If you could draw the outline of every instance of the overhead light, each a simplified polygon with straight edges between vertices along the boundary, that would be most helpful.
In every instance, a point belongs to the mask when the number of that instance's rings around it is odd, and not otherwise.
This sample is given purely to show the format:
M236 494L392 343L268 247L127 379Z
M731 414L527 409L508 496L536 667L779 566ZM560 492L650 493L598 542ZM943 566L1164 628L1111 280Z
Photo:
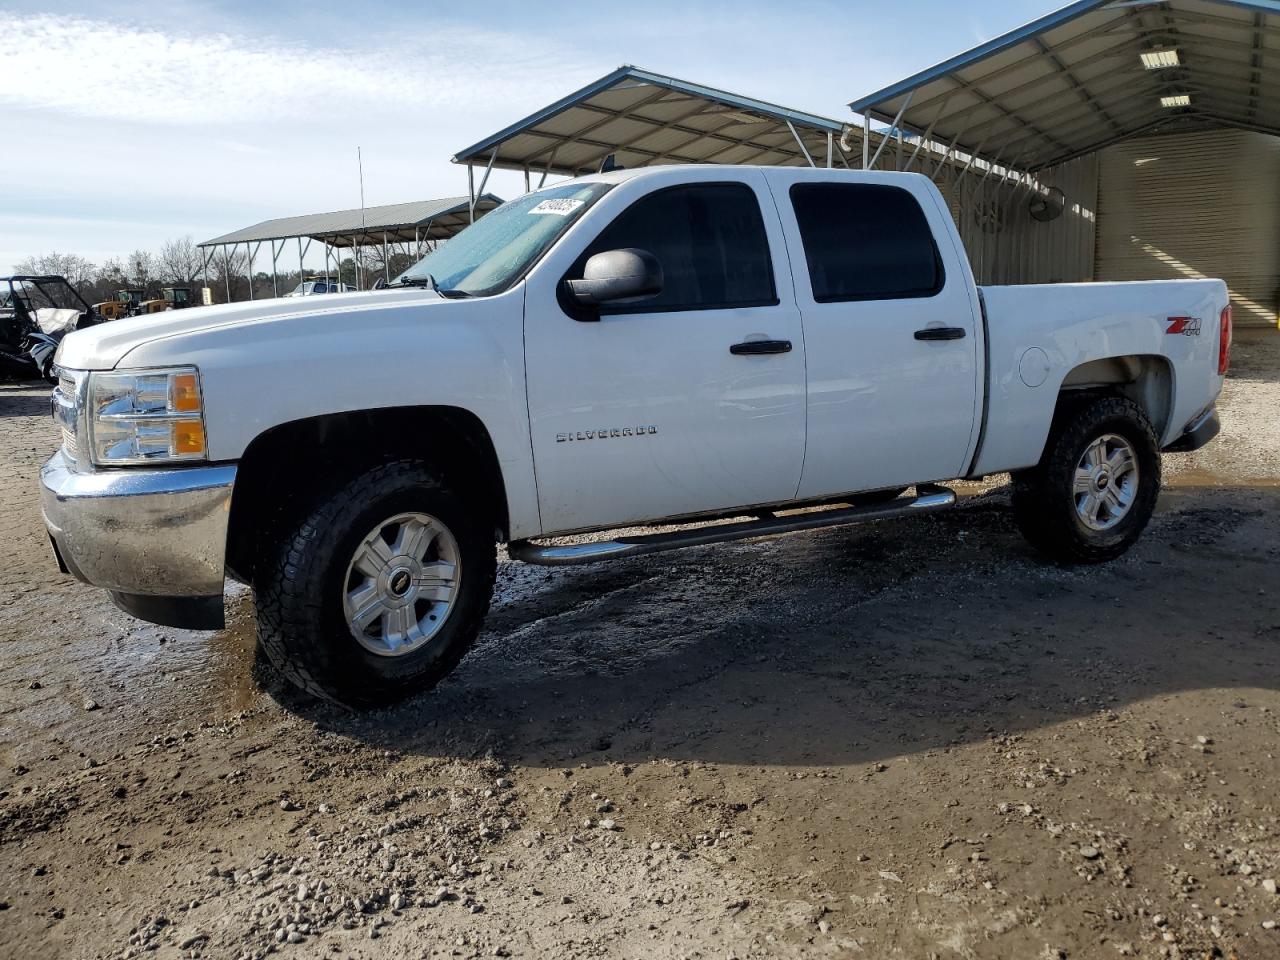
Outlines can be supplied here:
M1174 95L1161 97L1161 106L1165 108L1177 108L1190 106L1191 102L1191 97L1187 94Z
M1144 68L1150 70L1165 69L1181 65L1177 48L1170 48L1141 52L1140 57Z

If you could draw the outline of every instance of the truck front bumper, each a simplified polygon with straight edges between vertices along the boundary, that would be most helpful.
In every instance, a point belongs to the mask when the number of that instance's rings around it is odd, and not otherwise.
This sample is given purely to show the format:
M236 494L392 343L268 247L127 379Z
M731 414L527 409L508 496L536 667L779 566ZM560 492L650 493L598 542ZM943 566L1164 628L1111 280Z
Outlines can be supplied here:
M183 468L74 471L60 450L43 466L40 476L42 511L60 568L85 582L109 590L117 604L135 616L171 626L210 629L222 626L222 597L229 512L236 471L235 465Z

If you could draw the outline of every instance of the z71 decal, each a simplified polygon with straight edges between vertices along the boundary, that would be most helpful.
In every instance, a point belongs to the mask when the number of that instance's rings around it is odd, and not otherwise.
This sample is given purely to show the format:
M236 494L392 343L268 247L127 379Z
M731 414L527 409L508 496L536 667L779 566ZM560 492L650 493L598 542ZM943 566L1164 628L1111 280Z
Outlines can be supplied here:
M1170 317L1166 319L1169 326L1166 332L1169 335L1199 336L1201 332L1201 319L1193 317Z

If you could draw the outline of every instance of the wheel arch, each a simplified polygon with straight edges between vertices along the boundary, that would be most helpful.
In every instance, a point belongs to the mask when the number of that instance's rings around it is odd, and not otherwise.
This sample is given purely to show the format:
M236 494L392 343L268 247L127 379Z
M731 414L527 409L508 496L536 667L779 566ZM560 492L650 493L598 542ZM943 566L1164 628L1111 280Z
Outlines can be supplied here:
M970 477L1027 469L1039 463L1060 420L1082 403L1105 396L1118 396L1130 399L1144 411L1161 443L1167 442L1173 419L1176 394L1175 369L1167 358L1158 354L1138 352L1083 360L1065 371L1060 379L1053 378L1034 388L1016 375L991 378L991 415Z
M1168 359L1160 355L1134 354L1093 359L1080 364L1068 371L1059 387L1052 416L1046 427L1035 462L1043 458L1050 440L1061 421L1085 403L1106 396L1119 396L1132 400L1144 413L1151 424L1158 441L1163 437L1171 417L1174 393L1174 370Z
M306 418L275 425L253 438L240 459L230 509L226 565L234 578L252 583L254 565L267 542L314 507L318 500L377 464L405 458L423 459L442 474L442 478L478 509L491 511L496 540L505 541L511 531L506 487L493 440L479 417L466 409L449 406L414 406L347 411Z
M1175 369L1166 356L1150 354L1135 354L1096 359L1080 364L1068 372L1060 387L1055 412L1078 397L1094 395L1120 395L1132 400L1143 410L1159 438L1165 434L1172 416Z

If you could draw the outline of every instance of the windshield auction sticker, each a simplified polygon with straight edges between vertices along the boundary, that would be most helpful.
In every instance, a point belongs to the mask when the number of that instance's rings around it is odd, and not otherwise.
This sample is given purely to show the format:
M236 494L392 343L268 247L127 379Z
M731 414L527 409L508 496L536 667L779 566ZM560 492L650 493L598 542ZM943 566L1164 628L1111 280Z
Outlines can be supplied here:
M584 201L579 199L562 198L544 200L528 211L530 215L542 215L569 216L575 212L584 205Z

